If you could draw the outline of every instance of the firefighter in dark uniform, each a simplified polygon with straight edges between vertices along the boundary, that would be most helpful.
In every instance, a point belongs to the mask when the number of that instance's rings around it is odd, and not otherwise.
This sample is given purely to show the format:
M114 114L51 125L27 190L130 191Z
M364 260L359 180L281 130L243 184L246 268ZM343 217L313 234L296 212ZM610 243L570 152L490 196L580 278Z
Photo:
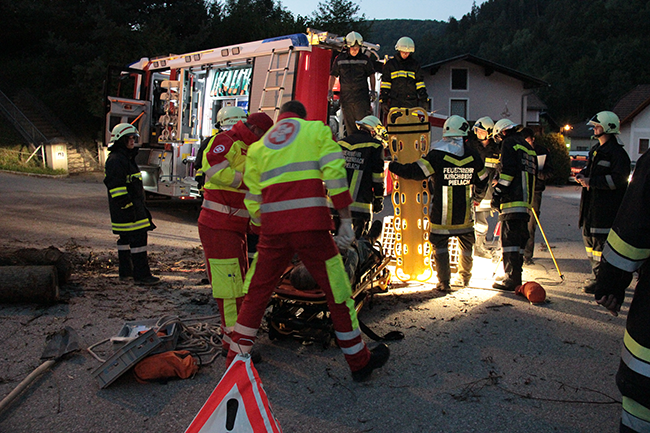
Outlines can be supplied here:
M382 112L387 113L390 108L395 107L409 108L416 107L421 107L428 110L428 96L420 64L412 55L416 49L413 40L408 37L402 37L397 42L395 48L397 54L384 65L383 69L380 96L380 101L382 105Z
M104 183L107 187L110 213L113 233L119 235L118 242L119 275L120 281L133 278L136 284L143 285L154 285L159 283L160 279L152 275L148 264L147 251L147 233L155 228L151 215L146 206L141 172L135 160L138 150L135 146L135 142L139 135L138 129L128 123L120 123L113 128L108 149L110 153L105 164L105 174Z
M616 317L625 297L625 292L632 279L632 272L638 272L638 280L629 309L624 340L624 346L616 379L622 398L623 411L621 421L620 432L650 432L650 331L650 261L650 152L646 152L638 161L635 171L611 228L602 254L595 291L595 299Z
M534 193L534 189L537 167L537 159L536 154L531 145L517 131L517 125L508 119L502 119L495 123L494 132L495 141L502 141L501 156L501 168L498 180L493 193L492 202L493 209L498 210L501 223L501 243L504 269L506 276L505 280L494 282L493 287L501 290L514 291L516 287L522 284L522 271L524 250L529 236L527 223L530 217L529 213Z
M372 113L371 103L376 100L374 64L368 56L361 52L363 41L362 36L356 32L350 32L346 37L346 44L347 50L338 55L333 62L330 70L329 95L330 102L333 98L332 90L336 77L339 77L340 91L340 99L346 131L346 135L352 135L357 129L355 122ZM370 90L367 84L370 80Z
M384 165L383 156L384 148L382 142L375 137L382 137L385 130L376 116L367 116L356 122L358 126L358 131L339 142L346 161L347 179L353 202L350 206L353 226L357 240L366 234L369 228L373 213L379 213L383 210L384 187Z
M472 145L478 152L484 163L486 172L488 176L488 182L484 197L482 197L480 202L474 207L476 243L474 250L474 255L480 257L487 258L491 258L492 254L487 247L487 238L489 226L488 218L493 212L490 204L494 187L492 184L498 174L498 170L500 154L500 145L495 142L492 137L494 123L492 119L486 116L478 119L474 124L473 129L476 139L471 141Z
M469 125L465 119L456 115L449 117L443 126L443 140L434 144L427 155L415 162L407 164L393 162L389 163L389 170L400 177L418 180L429 179L428 185L432 196L429 213L430 217L430 240L434 247L433 255L435 262L438 280L437 290L450 291L450 269L448 245L450 237L457 236L460 247L459 272L461 278L458 283L464 287L469 285L473 263L472 250L474 243L474 222L472 216L473 196L483 194L487 181L487 174L484 169L484 165L479 153L467 143Z
M620 134L620 122L618 117L614 112L604 111L595 115L588 123L594 129L594 137L600 142L590 150L587 166L576 176L576 181L583 187L581 196L579 225L582 229L583 241L591 264L594 277L586 280L583 289L585 293L594 293L596 281L598 275L603 248L615 217L626 190L630 171L630 159L623 146L617 142L616 134Z

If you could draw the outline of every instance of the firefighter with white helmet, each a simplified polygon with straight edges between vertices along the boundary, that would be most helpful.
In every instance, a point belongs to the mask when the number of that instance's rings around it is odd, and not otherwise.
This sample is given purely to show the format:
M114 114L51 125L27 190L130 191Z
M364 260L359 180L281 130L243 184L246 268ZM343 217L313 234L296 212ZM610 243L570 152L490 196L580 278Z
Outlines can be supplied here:
M257 254L246 280L247 293L234 329L233 340L226 362L230 364L237 353L250 353L269 300L281 276L296 252L326 296L337 341L352 372L353 381L364 381L369 379L373 370L384 365L391 353L384 343L370 351L362 339L354 303L351 299L352 290L339 250L350 246L354 239L349 206L352 202L346 181L345 162L339 146L332 138L331 130L320 121L306 121L307 113L303 104L294 100L282 105L277 123L264 137L249 148L244 175L244 180L249 189L245 202L253 224L261 230ZM339 212L342 222L336 240L330 235L333 225L325 189L325 184L333 205Z
M347 180L353 201L350 207L353 226L357 240L366 234L369 228L373 213L379 213L383 210L384 187L384 165L383 156L384 148L381 140L383 127L380 121L377 117L370 115L356 122L358 129L354 134L349 135L339 142L346 161Z
M618 116L610 111L601 111L591 118L587 125L593 128L594 136L599 142L590 149L587 165L576 177L576 181L583 187L581 196L579 226L582 230L584 244L592 267L593 277L586 280L583 289L586 293L594 293L599 270L602 252L616 214L626 192L630 170L630 159L623 145L619 143L616 136L620 131L620 122Z
M487 245L487 237L490 225L488 218L492 214L491 203L492 193L494 188L492 184L497 174L500 156L500 145L495 142L492 137L494 126L493 120L490 117L486 116L478 119L473 126L474 137L470 142L473 147L477 150L485 165L485 169L488 175L488 183L485 195L474 208L476 242L474 250L474 255L485 258L491 258L492 255Z
M493 209L499 212L499 219L501 223L501 242L505 280L494 282L493 287L502 290L513 291L522 284L523 253L529 236L528 227L529 214L534 193L534 188L537 170L537 157L533 148L521 135L518 131L518 125L509 119L505 118L495 122L493 133L496 142L501 142L501 167L497 183L494 189L491 204Z
M347 135L353 134L357 128L355 122L372 113L371 104L376 99L375 82L375 71L373 62L367 55L362 52L363 38L359 33L352 31L346 37L346 49L335 58L330 69L329 94L329 99L334 98L332 89L338 76L340 88L339 96Z
M400 107L404 108L421 107L428 110L428 96L420 64L413 56L415 49L415 45L412 39L408 37L402 37L397 42L395 46L397 54L386 63L383 68L380 98L382 105L382 109L385 113L392 107Z
M423 180L427 178L431 197L429 209L430 222L429 227L430 233L429 238L433 246L433 257L435 262L438 281L437 289L445 292L451 289L451 275L448 246L450 237L455 236L459 239L460 251L458 285L465 286L469 285L473 263L472 250L474 243L474 226L472 215L473 196L482 195L487 183L487 176L481 156L467 142L468 132L470 128L468 122L461 116L453 115L448 118L443 126L443 139L432 145L428 154L415 162L407 164L391 162L388 168L391 172L405 179Z
M216 301L220 312L222 333L222 350L227 353L233 328L237 318L237 312L244 298L243 285L244 278L249 265L247 246L247 235L250 219L244 204L247 188L243 181L244 164L249 146L260 138L274 123L266 113L255 113L243 119L237 110L229 110L221 119L222 125L228 129L210 138L203 155L202 170L205 174L204 199L198 221L198 229L205 256L208 276L212 287L212 294Z
M135 146L136 141L139 137L139 132L134 126L128 123L120 123L112 129L109 147L109 155L105 164L105 174L104 183L107 187L110 213L113 233L119 235L117 242L120 280L133 279L138 285L156 285L161 279L152 275L148 262L147 253L147 233L155 228L151 215L145 204L145 196L141 172L135 160L138 150Z

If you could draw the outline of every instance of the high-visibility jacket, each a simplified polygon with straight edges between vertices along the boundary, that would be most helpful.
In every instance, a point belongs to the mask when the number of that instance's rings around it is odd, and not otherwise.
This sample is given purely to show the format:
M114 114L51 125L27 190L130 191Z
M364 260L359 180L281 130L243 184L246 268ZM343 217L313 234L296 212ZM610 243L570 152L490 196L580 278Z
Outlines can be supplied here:
M383 198L384 192L384 173L383 146L380 141L372 137L370 133L365 130L361 130L339 141L346 163L347 179L353 203L349 207L354 216L364 216L369 218L372 214L372 202L375 197Z
M146 207L144 191L141 172L135 161L135 157L138 152L137 148L130 150L118 143L110 147L110 153L105 164L105 174L104 183L107 188L113 234L124 234L152 230L156 227L152 222L150 213Z
M502 142L501 159L501 169L496 187L493 193L493 202L499 203L499 220L518 219L528 219L534 194L537 169L537 156L530 144L519 133L510 132Z
M488 139L488 144L484 146L479 140L470 141L470 144L477 150L483 161L485 166L485 170L487 174L487 186L484 197L478 197L482 200L477 208L478 211L490 211L491 205L492 193L494 189L492 185L492 180L498 176L498 172L500 161L501 146L492 139Z
M650 431L650 331L650 253L650 152L646 152L638 161L635 172L626 192L607 238L597 279L595 298L600 300L603 296L614 295L620 305L624 302L626 289L631 281L633 272L638 272L638 280L628 314L621 361L617 377L617 384L623 396L623 413L622 424L626 425L631 431L644 432Z
M585 227L590 235L607 235L611 227L626 190L630 171L630 159L623 146L618 143L614 136L602 145L596 144L590 151L588 163L580 173L589 179L589 188L582 188L580 207L579 227Z
M473 232L474 222L472 216L472 207L475 193L480 194L486 185L487 177L482 160L476 150L465 143L462 157L448 152L434 149L414 163L404 164L393 162L389 163L389 170L399 176L408 179L422 180L430 177L429 189L432 196L429 213L430 221L430 230L431 234L454 235ZM477 188L473 191L472 185Z
M420 107L427 108L428 95L424 81L424 77L419 62L411 55L404 59L398 54L386 63L383 68L380 96L382 103L386 104L390 107L401 107L405 108Z
M308 121L298 118L292 113L284 113L276 124L262 138L249 147L245 165L244 180L249 189L245 200L245 204L251 216L251 220L254 225L261 225L261 234L273 235L300 231L323 230L333 230L334 226L328 206L326 187L335 208L339 210L350 205L352 201L346 180L345 161L339 145L332 138L331 129L319 121Z
M242 233L246 233L249 223L249 215L244 204L244 200L247 189L243 181L243 172L247 152L250 144L254 143L258 138L241 120L229 130L220 133L212 137L203 155L201 172L205 173L204 198L198 222L212 228L235 231Z

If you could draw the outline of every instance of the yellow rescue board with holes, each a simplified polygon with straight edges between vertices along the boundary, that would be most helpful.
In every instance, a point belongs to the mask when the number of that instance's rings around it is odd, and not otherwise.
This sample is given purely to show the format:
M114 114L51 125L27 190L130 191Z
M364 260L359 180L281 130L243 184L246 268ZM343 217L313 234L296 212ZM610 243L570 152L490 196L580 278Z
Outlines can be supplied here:
M391 173L393 181L392 203L394 208L395 250L396 264L395 275L402 281L428 281L433 275L431 263L431 244L429 240L429 217L428 213L430 198L426 180L420 181L402 179ZM387 118L387 129L392 159L402 163L412 163L428 153L430 141L430 128L428 112L421 108L391 108Z

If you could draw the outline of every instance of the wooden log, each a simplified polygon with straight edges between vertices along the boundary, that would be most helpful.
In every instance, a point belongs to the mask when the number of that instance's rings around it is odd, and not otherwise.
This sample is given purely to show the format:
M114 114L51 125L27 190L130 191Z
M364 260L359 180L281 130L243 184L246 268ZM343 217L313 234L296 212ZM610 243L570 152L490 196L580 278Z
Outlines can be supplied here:
M16 303L21 302L46 303L53 303L59 300L59 289L57 273L55 266L0 266L0 303Z
M72 266L67 254L63 253L54 246L42 249L30 248L20 249L6 253L0 254L0 266L39 266L52 265L56 267L59 284L66 284L71 276Z

